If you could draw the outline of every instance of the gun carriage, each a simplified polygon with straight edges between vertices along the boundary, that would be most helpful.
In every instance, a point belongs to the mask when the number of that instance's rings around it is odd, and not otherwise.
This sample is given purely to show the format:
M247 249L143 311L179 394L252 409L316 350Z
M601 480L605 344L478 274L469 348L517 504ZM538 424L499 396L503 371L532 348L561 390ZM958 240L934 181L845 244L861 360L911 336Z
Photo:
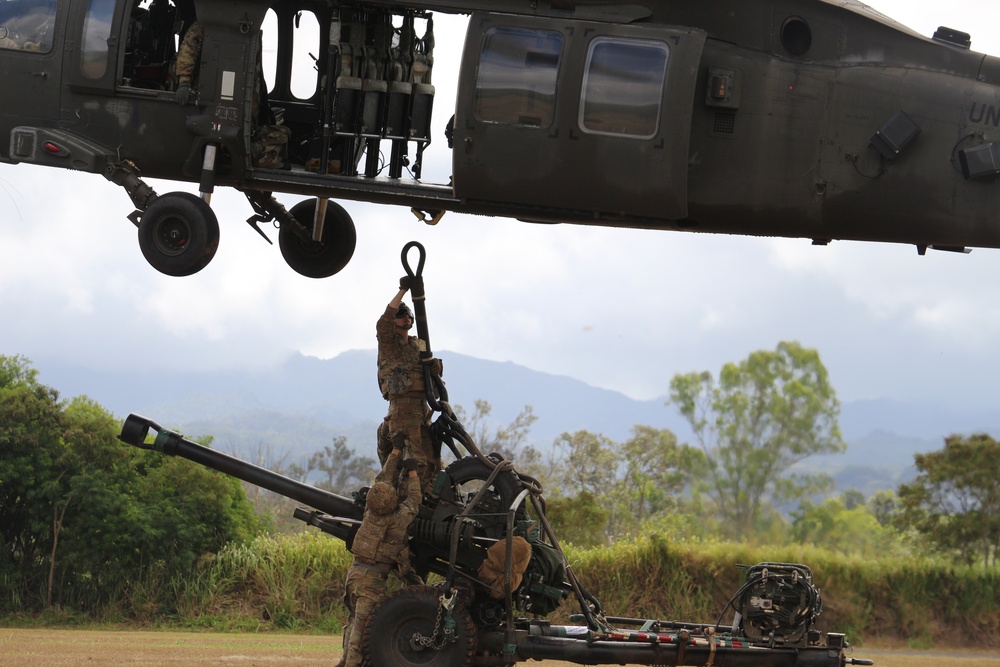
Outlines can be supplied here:
M577 579L545 517L545 503L539 485L498 454L483 455L472 445L472 455L462 456L439 472L433 493L427 494L411 527L410 547L415 568L423 577L433 572L443 580L431 586L405 586L386 599L372 617L365 642L372 665L453 667L507 665L526 660L558 660L581 664L617 664L734 667L842 667L849 664L870 665L872 661L848 657L844 634L823 633L814 626L821 611L821 597L807 565L784 563L761 563L746 569L744 583L729 602L736 611L731 625L695 623L609 615ZM293 516L350 544L364 513L365 488L348 498L281 475L195 443L134 413L125 420L120 438L131 445L181 457L264 488L310 506L296 509ZM498 600L476 575L490 547L502 541L507 545L505 596ZM511 587L510 538L522 534L531 546L531 559L519 585ZM545 619L567 598L575 598L581 610L570 619L578 625L556 625Z

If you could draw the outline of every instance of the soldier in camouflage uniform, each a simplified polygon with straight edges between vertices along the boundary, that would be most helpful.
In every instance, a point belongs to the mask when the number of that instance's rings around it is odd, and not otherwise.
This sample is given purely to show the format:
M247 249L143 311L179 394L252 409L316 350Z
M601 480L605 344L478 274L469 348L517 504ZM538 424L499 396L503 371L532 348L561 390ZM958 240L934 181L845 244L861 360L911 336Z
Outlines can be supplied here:
M389 401L389 412L379 429L378 440L379 459L384 462L389 446L404 435L407 456L417 459L420 465L418 473L423 491L429 493L441 464L440 457L435 454L429 429L431 410L427 402L423 368L423 364L430 364L432 374L441 375L441 361L435 358L421 359L421 352L426 351L426 342L408 334L414 323L413 314L402 299L409 289L409 277L400 279L400 289L377 322L376 330L378 345L378 380L383 397Z
M411 458L403 462L405 494L401 502L394 482L400 467L401 449L394 448L367 495L366 506L361 525L351 545L354 559L346 577L344 602L350 612L344 633L344 653L337 667L360 667L363 657L363 642L366 625L374 609L386 596L386 584L389 573L393 573L405 583L422 583L412 569L408 544L408 528L419 509L421 498L420 483L416 473L417 462Z
M255 70L251 104L251 112L252 138L250 148L254 166L275 169L282 169L288 166L285 160L288 142L291 136L291 130L286 126L275 123L266 101L266 86L263 77L260 42ZM205 37L204 26L198 21L194 21L185 33L177 53L175 71L177 81L176 96L178 103L185 105L189 102L192 88L197 74Z
M198 69L205 36L204 28L200 21L195 21L189 26L182 39L177 53L175 65L175 73L177 81L176 98L179 104L186 105L190 98L191 91Z
M282 124L275 116L267 100L267 86L263 76L262 53L262 43L258 41L257 59L255 66L254 83L251 108L253 129L251 151L254 166L273 169L286 169L290 167L287 161L287 147L292 133L290 128Z

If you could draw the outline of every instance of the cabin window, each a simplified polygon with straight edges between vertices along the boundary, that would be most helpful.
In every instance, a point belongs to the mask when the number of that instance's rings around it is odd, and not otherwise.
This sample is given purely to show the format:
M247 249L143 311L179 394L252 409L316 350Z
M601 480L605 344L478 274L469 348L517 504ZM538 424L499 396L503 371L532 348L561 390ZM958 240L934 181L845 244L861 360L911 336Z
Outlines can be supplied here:
M56 0L0 0L0 49L18 50L42 53L50 52L53 45L53 33L55 25Z
M109 50L109 40L111 32L115 6L115 0L90 0L87 13L84 19L81 43L81 51L80 70L85 78L93 80L102 78L107 71Z
M141 0L133 2L129 20L123 66L122 85L132 87L159 90L175 90L176 82L170 67L177 55L179 37L178 32L184 32L194 21L194 15L180 12L173 2L166 0Z
M279 19L273 8L269 8L266 12L261 31L262 65L262 72L268 91L273 90L276 82L278 49Z
M268 91L280 99L312 100L319 90L319 79L316 54L322 52L320 21L316 14L305 9L292 12L284 11L280 14L272 8L267 10L262 27L262 69Z
M592 42L589 49L584 78L579 123L584 132L647 139L655 137L658 132L669 51L669 47L663 42L603 37L599 37Z
M316 60L312 53L319 53L320 41L320 24L316 15L310 11L300 11L295 17L294 23L295 27L292 43L292 59L291 68L290 91L294 97L300 100L309 100L317 93L318 84Z
M535 127L547 127L552 124L555 105L557 77L564 38L560 32L503 27L489 29L486 34L479 64L474 103L474 114L477 119L484 122Z

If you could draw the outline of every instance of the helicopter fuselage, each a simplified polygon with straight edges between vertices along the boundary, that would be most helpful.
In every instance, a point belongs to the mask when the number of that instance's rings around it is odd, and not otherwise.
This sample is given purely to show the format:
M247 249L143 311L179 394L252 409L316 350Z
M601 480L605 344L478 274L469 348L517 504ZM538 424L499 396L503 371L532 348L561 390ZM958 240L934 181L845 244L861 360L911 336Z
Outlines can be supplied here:
M318 2L314 0L7 0L0 21L0 72L9 90L0 117L0 159L95 172L124 187L134 203L143 251L156 267L174 275L192 274L211 259L218 233L194 248L160 243L180 226L192 234L212 213L194 202L166 202L143 183L149 177L198 183L204 201L217 185L245 191L260 220L277 219L283 228L282 252L296 271L319 278L343 268L354 249L354 224L329 198L409 206L431 221L447 210L534 221L804 238L820 245L837 240L898 242L929 248L1000 247L1000 226L992 219L999 202L1000 144L992 143L1000 125L1000 59L970 51L968 35L942 28L932 39L918 35L861 4L811 0L589 2L581 0L513 1ZM469 14L454 108L435 109L433 15ZM447 114L452 168L450 183L431 183L420 177L424 151L431 142L431 113ZM196 21L205 31L188 97L178 92L185 36ZM317 198L288 212L270 195L276 191ZM165 268L156 264L157 253L176 257Z

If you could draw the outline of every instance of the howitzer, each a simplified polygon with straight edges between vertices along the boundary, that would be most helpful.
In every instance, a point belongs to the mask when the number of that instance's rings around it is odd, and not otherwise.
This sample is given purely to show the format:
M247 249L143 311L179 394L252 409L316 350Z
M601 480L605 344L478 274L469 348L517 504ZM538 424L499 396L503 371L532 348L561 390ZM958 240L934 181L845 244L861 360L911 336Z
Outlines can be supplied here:
M619 664L724 667L842 667L847 664L870 665L872 661L847 657L845 635L821 632L813 626L821 611L820 594L806 565L764 562L747 569L744 583L729 602L736 612L730 625L708 624L610 616L577 579L547 521L540 486L496 453L484 457L472 446L473 455L460 458L439 472L432 494L427 494L409 532L413 566L423 576L433 572L444 579L436 585L402 587L379 605L369 622L364 646L373 667L446 667L512 665L521 661L550 659L582 664ZM141 416L129 415L118 438L129 444L185 458L308 505L295 511L294 516L346 542L349 548L364 512L365 488L347 498L297 481L202 446ZM578 601L581 612L570 619L579 625L554 625L544 619L571 595ZM500 588L483 580L483 563L499 549L505 551ZM515 572L511 546L518 535L531 546L530 561ZM157 431L150 443L149 430Z

